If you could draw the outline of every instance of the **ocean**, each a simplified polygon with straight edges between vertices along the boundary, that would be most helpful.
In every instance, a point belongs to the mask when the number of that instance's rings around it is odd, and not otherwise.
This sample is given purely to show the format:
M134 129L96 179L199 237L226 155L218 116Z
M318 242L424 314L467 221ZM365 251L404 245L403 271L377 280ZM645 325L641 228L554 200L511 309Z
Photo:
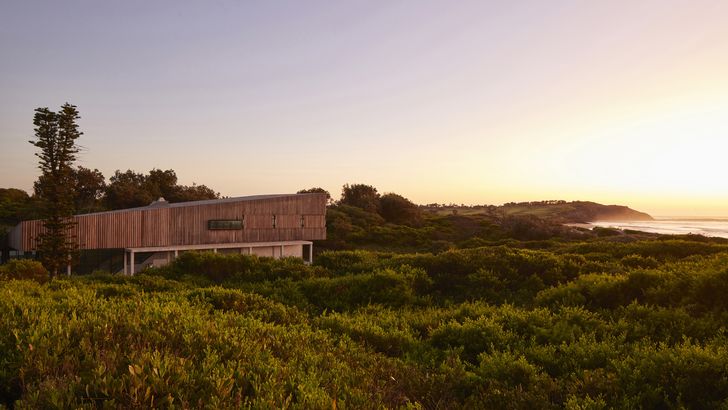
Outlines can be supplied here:
M622 229L628 229L661 234L697 234L706 236L728 238L728 218L657 218L652 221L637 221L625 222L603 221L592 222L590 225L604 227L612 227Z

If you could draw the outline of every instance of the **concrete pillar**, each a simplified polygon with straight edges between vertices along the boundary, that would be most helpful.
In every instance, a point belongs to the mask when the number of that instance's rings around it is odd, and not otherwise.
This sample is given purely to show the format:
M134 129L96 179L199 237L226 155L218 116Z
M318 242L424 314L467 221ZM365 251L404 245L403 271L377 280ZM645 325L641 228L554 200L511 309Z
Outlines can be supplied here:
M280 248L280 258L283 258L284 256L284 245L281 245Z
M252 250L253 248L252 246L248 248L248 254L251 255L253 254Z
M127 252L125 249L123 255L124 255L123 268L123 274L126 275L127 275L128 271L127 266Z
M217 253L217 249L215 248L213 248L213 253Z
M167 259L167 263L168 265L171 261L171 251L167 251L166 254Z
M178 257L178 250L174 250L174 255L175 261Z
M130 274L133 275L135 274L135 252L133 251L131 251L130 263L131 265Z
M67 276L71 276L71 266L69 263L67 266Z
M311 263L313 262L313 245L312 242L309 246L309 258L308 262Z

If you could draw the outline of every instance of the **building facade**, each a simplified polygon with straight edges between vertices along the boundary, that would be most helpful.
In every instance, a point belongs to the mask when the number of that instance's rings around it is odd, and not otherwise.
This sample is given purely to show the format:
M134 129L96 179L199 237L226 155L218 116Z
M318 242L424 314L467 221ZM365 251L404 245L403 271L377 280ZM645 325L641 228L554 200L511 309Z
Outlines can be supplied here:
M161 199L145 207L73 216L75 225L70 234L75 237L83 260L96 254L100 268L132 274L147 266L158 266L168 263L182 252L193 251L205 251L248 254L275 258L286 257L299 257L311 262L314 240L326 240L326 194L311 193L305 194L264 195L177 203L171 204ZM10 233L8 240L10 248L21 253L34 253L38 235L43 229L42 220L22 221Z

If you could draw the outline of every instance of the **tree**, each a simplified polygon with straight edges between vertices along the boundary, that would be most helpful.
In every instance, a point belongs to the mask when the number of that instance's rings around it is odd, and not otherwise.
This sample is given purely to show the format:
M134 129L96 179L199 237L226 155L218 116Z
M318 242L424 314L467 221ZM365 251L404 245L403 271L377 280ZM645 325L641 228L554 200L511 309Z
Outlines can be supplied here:
M139 173L129 170L123 172L116 170L113 176L111 176L107 186L104 201L108 209L122 209L145 206L150 204L154 200L159 198L154 196L154 193L150 193L145 185L146 178L144 174Z
M106 185L104 175L97 169L92 170L81 166L71 169L71 175L70 179L73 185L74 199L74 207L76 213L86 213L99 211L103 210L100 201L105 191ZM42 196L43 187L46 185L42 176L34 183L34 192L36 197ZM33 218L24 218L28 220Z
M149 173L144 182L145 188L154 199L162 197L171 202L176 202L176 196L178 192L178 188L177 183L178 179L174 170L168 170L152 169Z
M16 225L19 222L26 219L36 219L41 216L37 214L35 201L23 190L12 188L0 188L0 224L8 227Z
M171 203L193 201L219 198L219 194L207 186L193 184L192 186L178 185L175 170L166 170L152 169L147 175L129 170L122 173L118 169L111 178L105 194L104 201L108 209L122 209L145 206L161 197Z
M352 206L360 208L370 212L376 213L379 211L380 203L380 196L377 191L373 186L362 184L345 184L342 189L342 196L339 204Z
M322 188L318 187L314 187L307 189L300 190L296 193L298 194L315 193L319 193L326 194L327 202L329 204L331 204L332 199L330 193L326 190Z
M65 267L71 265L75 258L78 246L71 231L75 224L73 220L74 208L74 186L72 166L79 151L75 141L83 134L78 129L76 121L80 118L76 106L66 103L57 114L46 107L36 109L34 117L35 140L28 141L40 150L36 155L39 159L38 168L42 171L37 183L37 195L40 201L44 229L37 237L37 249L41 262L54 277Z
M397 224L412 225L419 225L422 221L422 217L420 208L409 200L400 195L393 193L387 193L380 197L380 215L388 222Z
M175 194L170 200L170 202L185 202L219 198L219 194L205 185L198 185L194 184L191 186L187 186L181 185L176 187Z
M23 190L12 188L0 188L0 252L2 252L0 263L9 260L9 246L7 234L17 223L25 219L38 219L37 208L37 201L32 198Z
M103 210L100 201L105 191L106 184L104 175L97 169L92 170L80 166L73 171L73 179L75 190L75 195L74 200L77 213L86 213L99 211Z

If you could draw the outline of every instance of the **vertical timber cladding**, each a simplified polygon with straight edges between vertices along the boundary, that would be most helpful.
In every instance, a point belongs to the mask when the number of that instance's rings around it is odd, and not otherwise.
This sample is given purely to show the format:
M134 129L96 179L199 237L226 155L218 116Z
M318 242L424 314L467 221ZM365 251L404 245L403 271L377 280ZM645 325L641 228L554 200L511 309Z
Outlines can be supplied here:
M325 211L326 195L306 194L236 201L222 201L218 203L173 207L169 207L169 217L170 245L190 245L218 243L267 242L280 241L325 239ZM208 220L244 220L244 230L208 230ZM300 227L302 216L304 220L304 227ZM166 246L164 245L148 244L144 246ZM275 216L275 228L273 224L273 216Z
M80 249L103 249L225 243L266 242L301 240L318 240L326 238L325 215L327 198L325 194L299 194L264 197L239 198L203 201L197 206L194 202L155 208L140 208L75 216L77 224L72 234L76 236ZM15 229L11 241L23 251L34 250L35 239L42 230L42 220L22 221ZM243 230L208 230L208 220L244 219ZM273 215L277 216L276 223L273 228Z

